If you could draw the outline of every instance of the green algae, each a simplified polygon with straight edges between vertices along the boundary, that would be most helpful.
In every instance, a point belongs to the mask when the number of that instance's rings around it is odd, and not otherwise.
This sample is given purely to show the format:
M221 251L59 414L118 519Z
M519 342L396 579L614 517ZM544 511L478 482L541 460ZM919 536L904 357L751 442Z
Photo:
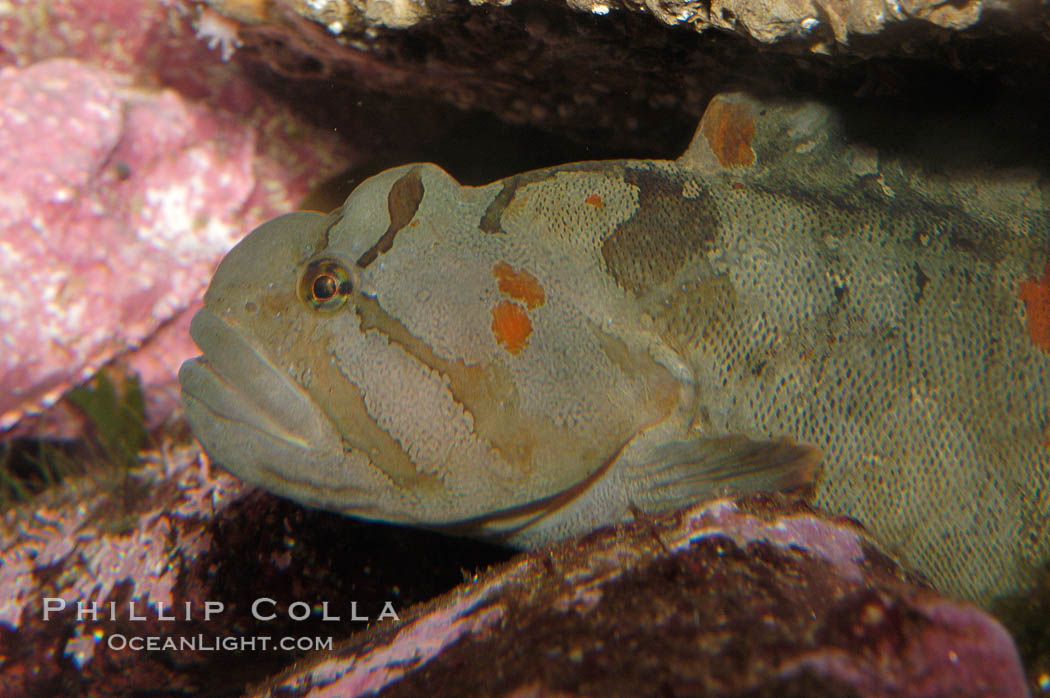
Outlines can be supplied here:
M69 400L81 410L89 422L89 439L100 449L105 460L118 469L131 470L139 464L138 454L147 445L148 433L145 422L145 402L140 380L137 374L125 374L119 377L120 388L105 370L98 373L91 381L75 388L68 393Z
M149 445L150 438L145 419L145 401L139 377L111 367L103 369L90 380L67 393L66 398L83 418L83 429L77 438L70 440L57 440L22 438L0 441L0 511L30 500L37 495L77 476L87 475L101 481L127 482L127 475L138 469L140 452Z

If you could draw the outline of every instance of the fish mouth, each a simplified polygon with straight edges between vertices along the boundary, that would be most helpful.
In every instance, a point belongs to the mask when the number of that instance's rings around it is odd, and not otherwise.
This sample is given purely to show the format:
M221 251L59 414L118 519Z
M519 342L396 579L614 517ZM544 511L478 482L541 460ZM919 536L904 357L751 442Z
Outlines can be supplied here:
M407 512L381 507L376 500L390 483L362 453L346 452L340 432L312 398L308 391L293 379L261 342L246 330L230 323L205 308L195 314L189 332L204 355L184 362L179 371L185 416L199 442L215 462L243 481L307 505L373 519L407 522L415 520Z
M212 456L243 478L235 463L246 458L245 447L252 451L263 449L286 451L323 451L340 448L341 439L330 421L307 393L248 332L228 323L209 310L203 309L196 313L191 323L190 335L203 352L202 356L185 361L178 372L186 415L195 433Z

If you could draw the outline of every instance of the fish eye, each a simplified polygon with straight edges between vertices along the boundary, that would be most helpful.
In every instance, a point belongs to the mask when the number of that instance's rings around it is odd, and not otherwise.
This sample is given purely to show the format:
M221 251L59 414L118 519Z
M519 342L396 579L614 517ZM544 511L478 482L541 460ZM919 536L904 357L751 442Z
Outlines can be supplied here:
M319 258L307 264L299 283L299 294L302 301L312 308L318 310L333 311L341 307L352 293L354 286L349 269L339 261L331 258Z
M313 296L313 300L319 302L324 302L329 300L336 295L338 288L338 281L332 274L321 274L314 279L312 288Z

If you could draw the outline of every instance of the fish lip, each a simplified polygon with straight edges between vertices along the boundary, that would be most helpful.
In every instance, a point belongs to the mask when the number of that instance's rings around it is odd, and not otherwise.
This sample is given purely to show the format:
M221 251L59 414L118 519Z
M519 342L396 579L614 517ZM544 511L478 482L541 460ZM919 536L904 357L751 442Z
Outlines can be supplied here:
M375 482L386 484L385 476L355 472L347 459L342 435L305 388L298 384L251 332L226 321L213 312L203 308L192 318L190 334L204 354L183 362L178 378L182 387L184 414L199 442L217 464L247 483L304 504L368 518L406 523L417 521L411 512L390 512L377 502Z
M182 386L184 404L190 410L197 405L208 413L212 418L232 422L242 427L250 429L298 448L310 448L309 444L296 435L280 428L276 418L252 400L249 394L224 378L222 374L211 365L204 355L184 361L179 371L179 380ZM228 400L210 400L203 395L199 389L201 383L207 383L213 391L218 386ZM217 404L219 401L228 403L223 405ZM195 419L191 416L191 424Z
M320 450L340 442L331 422L302 387L285 371L281 369L270 352L249 332L229 323L205 307L196 313L191 323L190 334L204 354L183 362L178 375L188 419L196 432L197 408L203 409L211 419L223 420L302 450Z

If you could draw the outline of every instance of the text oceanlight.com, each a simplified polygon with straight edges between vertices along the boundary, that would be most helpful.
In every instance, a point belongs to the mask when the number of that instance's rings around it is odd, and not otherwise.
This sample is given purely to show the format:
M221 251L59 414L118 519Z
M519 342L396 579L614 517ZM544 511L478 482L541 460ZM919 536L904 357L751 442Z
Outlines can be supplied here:
M131 650L137 651L297 651L332 650L334 640L330 637L303 637L285 636L277 638L269 636L251 636L245 637L204 635L171 637L159 636L128 636L121 634L112 634L106 637L106 645L113 651Z

